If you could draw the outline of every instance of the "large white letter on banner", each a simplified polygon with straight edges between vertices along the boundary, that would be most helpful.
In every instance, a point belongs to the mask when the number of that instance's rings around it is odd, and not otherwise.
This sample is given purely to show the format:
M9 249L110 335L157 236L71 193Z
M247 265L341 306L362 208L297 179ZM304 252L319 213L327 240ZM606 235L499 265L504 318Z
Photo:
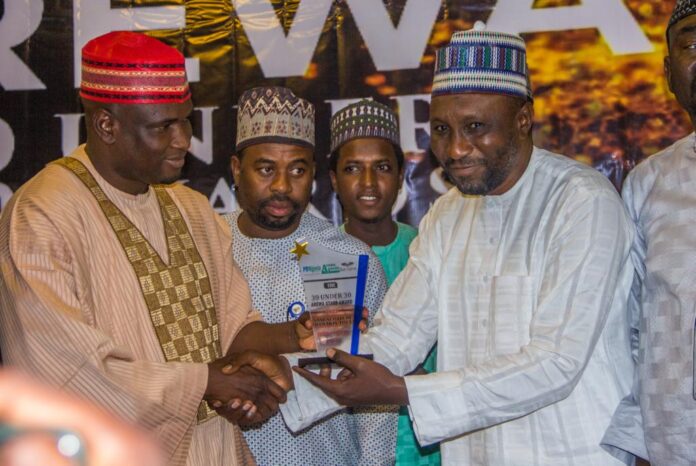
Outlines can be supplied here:
M300 2L287 37L269 0L233 0L234 7L266 78L276 77L299 76L304 74L312 58L324 25L332 4L334 0L313 0Z
M201 140L193 136L191 142L190 153L198 159L209 165L213 162L213 134L212 113L219 107L198 107L194 110L201 112L202 116L201 120L202 134Z
M652 52L654 48L622 0L583 0L581 5L560 7L533 8L534 0L499 0L488 20L488 29L515 33L569 30L587 28L597 28L606 40L613 52L617 55Z
M79 136L80 124L83 114L81 113L71 113L67 114L56 114L53 116L61 120L61 141L62 155L65 156L69 155L79 144Z
M13 194L12 190L6 185L4 183L0 183L0 210L5 207L5 206L11 198Z
M138 31L172 29L183 29L185 25L185 8L181 6L139 7L112 9L109 0L73 0L74 50L74 67L75 87L79 87L81 76L80 70L81 52L82 47L91 39L108 32L117 30ZM186 59L187 74L189 81L194 82L199 80L199 64L197 59Z
M44 5L43 0L27 1L11 1L4 1L4 13L0 21L0 84L6 91L43 89L47 88L44 84L31 70L11 49L29 38L38 27L41 21Z
M423 150L418 147L417 136L419 129L429 135L430 127L429 121L417 122L415 116L415 101L422 101L430 103L431 98L431 94L414 94L410 95L395 96L391 98L397 101L398 105L398 111L400 132L401 146L404 152L417 152Z
M232 212L238 208L238 204L235 195L231 188L227 183L224 178L220 177L216 185L209 198L209 202L215 211L221 214Z
M8 165L12 158L15 146L15 138L12 129L4 120L0 119L0 171Z
M421 59L441 5L441 0L410 0L406 2L397 28L395 28L383 3L360 0L346 0L357 25L374 62L376 69L382 71L419 68Z

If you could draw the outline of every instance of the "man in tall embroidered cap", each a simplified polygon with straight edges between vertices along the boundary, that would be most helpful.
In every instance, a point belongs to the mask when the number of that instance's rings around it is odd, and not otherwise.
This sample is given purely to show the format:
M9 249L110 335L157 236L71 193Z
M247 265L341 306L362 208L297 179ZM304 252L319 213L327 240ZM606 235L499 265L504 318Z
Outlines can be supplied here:
M66 157L47 166L17 191L0 218L0 339L5 362L33 373L47 382L96 402L107 410L154 432L167 454L168 465L229 465L254 463L237 426L216 415L202 399L243 406L235 412L226 412L232 422L258 422L273 413L288 387L281 378L274 379L283 387L256 370L246 366L228 376L222 369L237 359L234 353L253 348L268 354L300 350L302 338L311 338L302 324L268 325L258 321L259 315L252 310L248 286L232 259L232 241L227 225L213 212L205 198L180 184L164 185L178 179L192 135L188 117L192 109L182 54L147 35L115 31L92 40L83 48L81 96L86 116L87 142ZM255 354L268 365L277 367L280 359Z
M341 231L330 223L307 212L315 170L314 157L314 108L312 104L298 97L289 89L281 87L260 87L248 90L241 95L238 108L236 153L232 158L232 168L240 210L226 216L232 231L234 256L250 286L253 305L267 322L284 322L295 318L306 299L299 268L291 250L296 243L304 241L347 254L370 254L364 302L372 318L381 304L386 288L384 274L378 260L366 245ZM286 426L279 414L264 424L245 429L244 435L258 462L265 465L385 465L393 463L396 433L396 408L370 408L349 412L345 410L294 435Z
M389 107L373 100L363 99L340 110L331 118L331 132L330 178L334 190L337 194L343 209L343 230L368 244L379 259L385 271L390 286L408 262L410 244L417 235L417 229L392 219L392 209L402 185L404 176L404 155L400 146L397 116ZM435 445L423 449L417 444L407 410L403 407L399 415L397 439L396 466L440 464L439 446ZM432 350L422 365L422 370L432 373L435 369L436 351Z
M694 326L696 319L696 239L692 233L696 223L696 136L692 133L641 163L628 175L623 188L623 198L638 232L630 255L637 270L629 301L635 357L638 363L633 393L622 402L604 439L606 445L646 459L655 465L683 466L696 464L696 389L694 373L696 352ZM695 129L696 121L696 0L678 0L669 22L666 33L669 54L664 61L666 77L679 105L687 112Z
M487 31L479 25L473 30L455 33L449 44L437 52L431 108L431 148L456 186L436 202L420 224L419 235L411 245L409 262L387 293L375 326L366 333L360 353L374 353L374 362L329 349L328 355L349 370L332 379L295 367L294 388L280 409L289 425L298 430L341 406L392 403L408 406L421 446L440 441L443 465L531 465L623 464L598 446L618 401L629 392L632 371L626 305L633 272L628 256L634 229L613 186L595 170L534 146L531 138L533 110L523 40L517 35ZM405 376L423 360L436 340L438 344L437 373Z

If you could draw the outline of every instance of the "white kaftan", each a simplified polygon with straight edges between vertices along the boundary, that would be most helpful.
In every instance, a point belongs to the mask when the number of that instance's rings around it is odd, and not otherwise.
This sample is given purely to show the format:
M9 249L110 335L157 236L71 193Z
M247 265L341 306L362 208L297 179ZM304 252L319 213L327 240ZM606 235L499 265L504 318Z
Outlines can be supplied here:
M696 319L696 173L695 138L693 134L678 141L670 147L640 163L628 176L623 189L624 202L638 229L631 256L637 270L629 302L638 343L636 355L638 364L637 377L633 393L623 401L604 440L606 444L648 459L654 466L688 466L696 464L696 401L693 396L694 382L694 326Z
M410 260L385 297L378 324L363 340L378 361L399 375L406 374L425 358L433 343L438 340L438 373L405 377L416 436L423 445L440 440L444 465L538 466L622 464L598 445L618 402L629 392L633 370L626 300L634 273L628 255L634 234L632 225L615 189L599 172L563 157L535 147L527 170L513 188L499 196L466 196L453 189L437 201L420 225L418 238L412 243ZM335 408L336 403L296 376L296 389L282 409L287 423L296 429Z

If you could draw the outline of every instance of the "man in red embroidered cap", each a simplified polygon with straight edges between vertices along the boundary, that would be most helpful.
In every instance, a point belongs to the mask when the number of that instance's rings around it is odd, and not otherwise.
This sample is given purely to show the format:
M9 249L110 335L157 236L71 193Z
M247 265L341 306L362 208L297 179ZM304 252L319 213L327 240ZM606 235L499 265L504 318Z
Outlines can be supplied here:
M112 412L154 432L168 454L168 464L213 465L254 464L235 423L258 422L273 413L285 398L284 379L272 379L247 366L227 376L220 369L236 358L224 355L254 349L270 354L299 350L312 334L300 324L266 325L252 311L248 286L232 258L231 234L203 196L179 184L165 185L179 178L191 138L190 114L192 106L181 53L146 35L117 31L91 40L83 49L81 98L86 112L87 143L66 157L50 164L18 190L4 210L0 225L0 339L6 363L22 368L59 387L88 398ZM240 409L224 411L232 423L214 414L204 400L218 401ZM274 365L279 359L257 354Z

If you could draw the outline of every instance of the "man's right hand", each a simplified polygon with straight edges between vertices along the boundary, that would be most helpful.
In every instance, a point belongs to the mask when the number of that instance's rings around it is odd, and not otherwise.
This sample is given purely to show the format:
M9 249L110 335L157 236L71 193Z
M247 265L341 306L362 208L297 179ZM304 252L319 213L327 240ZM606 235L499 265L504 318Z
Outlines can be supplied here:
M286 401L286 391L263 373L249 366L241 367L233 373L223 373L222 368L234 362L238 355L230 355L208 364L208 383L204 398L221 414L231 422L238 423L242 418L253 419L265 419L278 410L278 404ZM239 409L228 409L220 410L236 403L239 404Z
M264 373L268 377L287 392L294 388L292 373L288 361L281 356L269 355L253 351L247 351L232 357L230 363L222 368L223 374L232 374L244 366L249 366Z

